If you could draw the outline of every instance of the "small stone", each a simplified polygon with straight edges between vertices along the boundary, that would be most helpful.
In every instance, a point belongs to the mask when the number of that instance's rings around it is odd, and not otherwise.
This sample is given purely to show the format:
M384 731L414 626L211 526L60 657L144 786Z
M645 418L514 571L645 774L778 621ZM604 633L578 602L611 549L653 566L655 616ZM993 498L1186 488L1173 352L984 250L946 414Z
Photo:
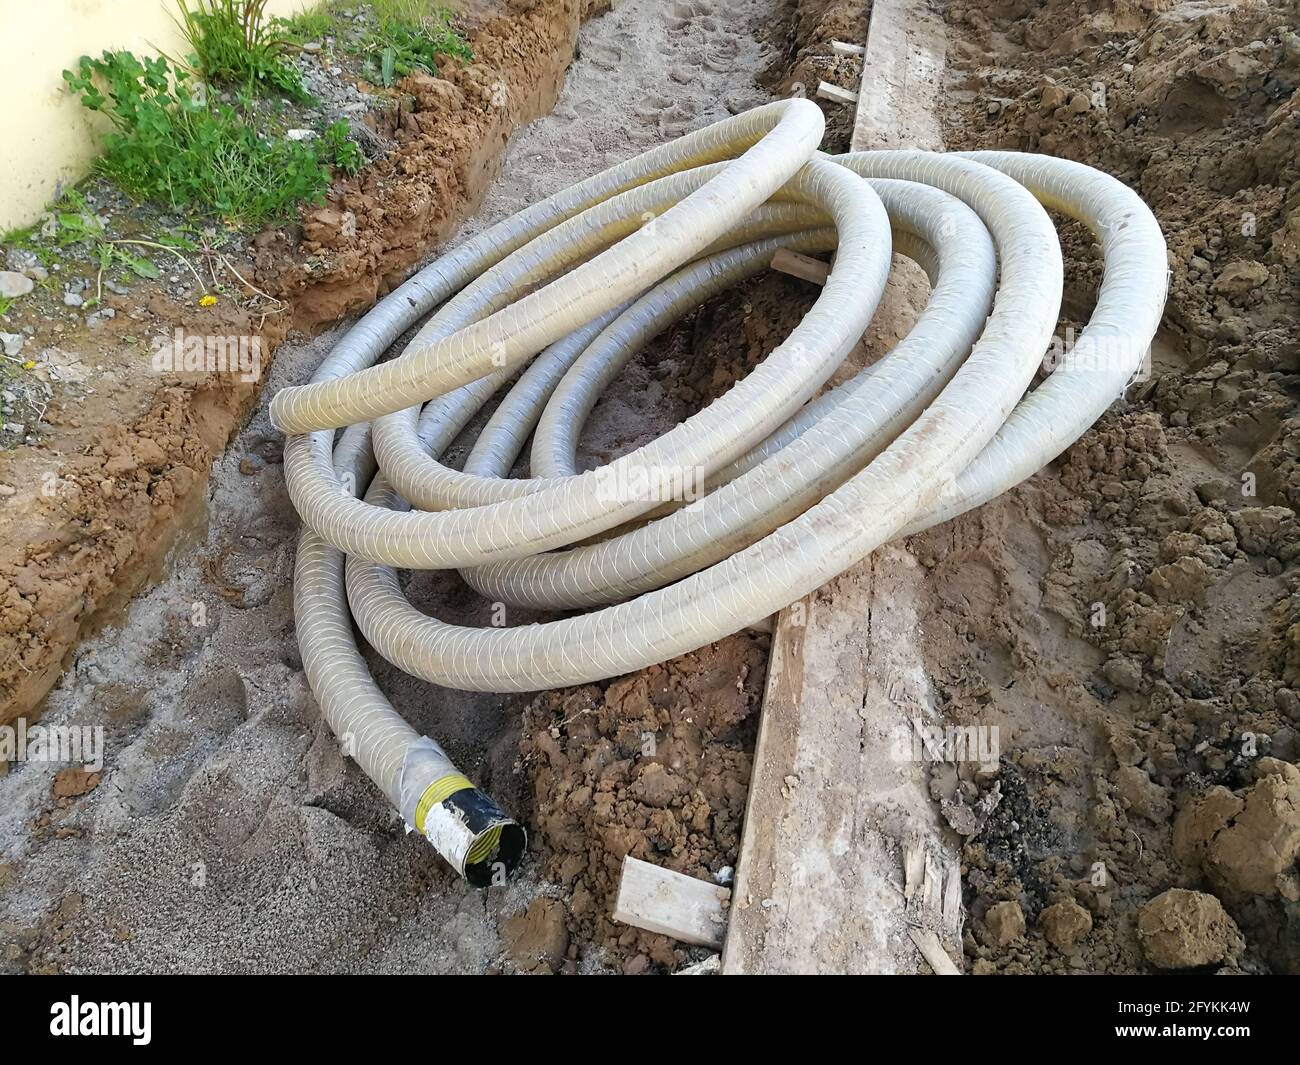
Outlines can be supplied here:
M13 271L0 271L0 297L9 298L16 298L26 295L32 291L36 283L29 277L24 274Z
M315 138L318 134L314 130L303 128L295 128L286 131L285 136L288 140L295 141L303 141Z
M1052 81L1045 79L1041 88L1040 103L1040 110L1045 113L1051 112L1064 105L1070 99L1067 91Z
M1087 96L1082 93L1075 93L1071 98L1069 104L1070 111L1075 114L1081 114L1089 110L1091 105Z
M700 962L678 970L673 974L678 976L687 975L714 975L720 972L721 955L712 954Z
M1092 928L1092 918L1089 912L1071 898L1046 907L1040 915L1039 922L1048 941L1062 952L1069 952Z
M0 333L0 346L6 356L15 357L20 353L25 342L25 338L22 334L16 333Z
M10 497L16 494L17 489L11 485L0 483L0 497Z
M8 250L5 257L5 262L8 269L20 273L27 274L30 269L38 264L39 260L35 252L28 249L15 247Z
M77 308L81 307L85 302L84 297L78 293L69 290L64 292L63 299L63 303L67 306Z
M1293 720L1300 721L1300 695L1288 688L1281 688L1274 694L1274 706Z
M242 474L250 476L255 475L261 471L265 465L264 461L260 458L256 456L246 456L240 459L239 469Z

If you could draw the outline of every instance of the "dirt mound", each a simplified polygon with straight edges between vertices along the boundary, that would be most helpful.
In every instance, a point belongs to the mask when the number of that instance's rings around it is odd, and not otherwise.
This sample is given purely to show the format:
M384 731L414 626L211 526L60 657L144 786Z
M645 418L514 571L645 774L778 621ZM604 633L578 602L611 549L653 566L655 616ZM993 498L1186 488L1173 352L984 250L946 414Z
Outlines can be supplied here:
M1163 330L1153 347L1150 373L1052 468L1012 495L923 538L937 579L930 648L931 671L953 717L1002 727L1002 803L964 854L975 931L1009 901L1023 909L1028 930L1022 938L966 937L975 972L1146 971L1150 965L1238 965L1247 970L1299 971L1294 762L1300 759L1295 508L1300 499L1293 381L1298 366L1300 281L1293 241L1300 222L1299 36L1282 5L1103 4L950 4L950 91L945 133L950 148L1005 148L1058 154L1102 168L1133 186L1154 209L1170 246L1171 285ZM1065 340L1095 295L1101 267L1092 235L1068 223ZM1062 939L1060 906L1087 909L1092 927ZM1241 950L1226 947L1234 920L1246 938Z
M521 754L533 782L535 836L544 872L568 891L568 924L579 941L604 948L629 973L674 968L689 956L682 946L665 937L614 923L610 918L624 860L627 855L693 876L728 883L737 855L766 663L766 638L740 635L613 682L606 687L590 686L543 694L526 709Z

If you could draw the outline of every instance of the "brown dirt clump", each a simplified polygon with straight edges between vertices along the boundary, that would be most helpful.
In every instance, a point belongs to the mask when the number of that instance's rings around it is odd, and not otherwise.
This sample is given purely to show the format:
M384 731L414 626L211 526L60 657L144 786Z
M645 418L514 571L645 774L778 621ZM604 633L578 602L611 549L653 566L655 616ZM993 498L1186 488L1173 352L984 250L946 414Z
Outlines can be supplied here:
M566 912L563 903L557 899L543 896L533 900L524 911L502 922L502 938L508 960L518 972L546 975L556 973L577 954L570 951L571 939L566 924Z
M261 383L225 373L169 375L155 371L133 333L185 333L256 338L265 364L292 327L309 331L367 305L402 279L418 259L474 210L510 132L551 108L574 49L579 17L594 5L573 0L542 0L503 8L495 4L470 24L476 60L462 69L448 69L445 81L422 76L407 80L393 118L395 147L384 159L332 190L328 207L308 213L303 227L263 233L254 241L256 270L241 262L241 273L282 303L276 314L223 306L207 311L183 307L160 292L151 298L107 296L104 304L120 311L95 337L117 353L96 371L95 389L56 393L43 418L49 430L38 443L0 454L0 649L0 723L34 711L61 673L74 646L158 573L168 555L203 519L210 466L250 408ZM276 461L279 446L268 436L260 461ZM82 337L59 341L76 355Z
M568 891L568 924L578 942L605 949L629 973L673 969L688 958L687 952L670 938L614 923L610 917L624 857L630 856L699 878L728 883L737 856L766 661L765 637L737 635L682 657L609 683L546 693L532 702L525 712L521 754L532 780L534 809L531 821L544 872ZM579 959L576 948L568 964L575 969Z
M1294 764L1267 757L1256 764L1257 782L1237 793L1220 785L1190 799L1178 816L1173 828L1174 853L1190 868L1199 868L1219 892L1227 896L1255 895L1270 898L1279 896L1291 903L1300 902L1300 870L1296 869L1300 852L1300 770Z
M1138 919L1138 936L1147 959L1159 969L1182 969L1216 965L1232 959L1241 947L1240 934L1218 899L1205 893L1175 888L1162 893L1142 907Z

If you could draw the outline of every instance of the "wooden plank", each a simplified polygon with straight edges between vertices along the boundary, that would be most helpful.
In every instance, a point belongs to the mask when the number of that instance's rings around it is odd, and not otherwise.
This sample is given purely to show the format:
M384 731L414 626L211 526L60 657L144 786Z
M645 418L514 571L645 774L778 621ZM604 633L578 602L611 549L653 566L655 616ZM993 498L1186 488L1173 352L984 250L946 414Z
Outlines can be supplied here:
M628 856L624 858L619 889L613 914L614 920L692 944L721 947L727 923L727 904L731 894L729 889Z
M826 81L820 81L816 95L822 98L835 102L847 104L856 104L859 98L857 93L842 88Z
M831 269L827 263L801 253L782 248L776 251L770 263L773 269L818 285L824 285Z
M864 77L870 78L870 91L860 91L850 150L857 151L878 147L911 147L941 149L942 138L938 117L937 99L942 79L945 46L943 23L923 0L876 0L872 6L864 64Z
M916 721L938 721L917 642L923 610L924 569L902 544L889 544L809 597L778 614L751 781L732 909L722 963L724 973L957 972L943 941L960 950L960 880L920 763L896 756L894 740L911 734ZM922 0L874 0L863 65L867 74L858 101L852 147L942 147L936 104L942 74L943 26ZM906 331L929 291L918 270L895 270L859 356L860 365L889 350Z

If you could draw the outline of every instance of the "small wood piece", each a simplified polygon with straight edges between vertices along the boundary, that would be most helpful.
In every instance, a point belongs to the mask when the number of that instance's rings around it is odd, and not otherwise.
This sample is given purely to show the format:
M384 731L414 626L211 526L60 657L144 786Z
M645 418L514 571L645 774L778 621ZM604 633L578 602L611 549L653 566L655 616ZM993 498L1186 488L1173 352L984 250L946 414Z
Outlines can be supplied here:
M864 45L850 43L836 40L831 40L831 47L834 53L847 56L862 56L865 51Z
M910 840L906 845L904 851L904 873L905 879L904 898L910 901L916 893L917 889L920 885L925 868L926 850L924 839L918 837Z
M721 948L726 930L728 912L722 904L730 899L730 891L715 884L656 866L629 856L624 859L618 895L613 914L615 921L669 936L682 942Z
M825 284L830 271L829 265L818 259L783 248L777 250L773 256L771 263L773 269L819 285Z
M961 975L961 971L944 949L938 935L933 931L922 929L909 929L909 935L920 952L936 975Z
M828 82L822 81L818 84L817 96L836 102L847 104L856 104L858 100L858 93L840 87Z
M942 914L945 931L955 940L960 940L961 925L964 913L962 899L961 873L959 863L951 862L947 865L944 896L942 906Z

